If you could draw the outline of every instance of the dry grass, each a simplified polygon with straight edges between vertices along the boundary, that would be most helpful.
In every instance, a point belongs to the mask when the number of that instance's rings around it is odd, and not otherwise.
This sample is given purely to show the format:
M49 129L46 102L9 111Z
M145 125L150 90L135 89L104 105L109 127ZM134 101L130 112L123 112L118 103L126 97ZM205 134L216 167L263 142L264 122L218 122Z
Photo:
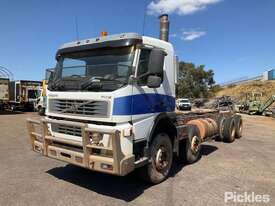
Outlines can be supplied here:
M268 98L272 95L275 95L275 81L255 81L240 85L234 85L227 87L223 88L221 91L217 92L216 96L224 96L222 95L230 96L234 97L236 99L241 100L245 98L245 94L247 93L256 92L262 92L263 96L263 99L267 99Z

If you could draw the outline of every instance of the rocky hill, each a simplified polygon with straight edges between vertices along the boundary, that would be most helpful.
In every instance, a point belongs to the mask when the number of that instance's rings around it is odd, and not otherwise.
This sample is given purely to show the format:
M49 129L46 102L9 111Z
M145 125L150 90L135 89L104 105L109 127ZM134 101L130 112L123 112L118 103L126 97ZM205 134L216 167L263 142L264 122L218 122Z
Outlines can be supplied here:
M238 100L242 100L245 98L245 94L247 93L256 92L262 92L263 96L263 100L268 98L272 95L275 95L275 81L254 81L252 82L247 83L240 85L233 85L225 87L224 87L219 91L216 94L217 98L219 96L231 96L238 101Z

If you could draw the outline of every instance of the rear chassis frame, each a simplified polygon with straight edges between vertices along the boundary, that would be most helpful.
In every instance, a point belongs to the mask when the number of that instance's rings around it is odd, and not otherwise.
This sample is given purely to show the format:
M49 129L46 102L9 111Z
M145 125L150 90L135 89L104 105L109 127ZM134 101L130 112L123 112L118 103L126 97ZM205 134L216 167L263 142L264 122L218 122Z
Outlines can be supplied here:
M135 169L135 155L123 155L121 148L120 131L116 129L108 129L92 128L85 123L69 121L42 118L41 120L28 119L27 124L32 150L41 154L47 157L56 159L92 170L116 175L123 176L129 173ZM52 124L50 123L72 126L76 126L81 128L82 142L53 136L49 130L48 124ZM111 139L111 147L98 146L91 143L90 137L91 133L108 134ZM93 152L101 150L108 151L113 155L109 156L103 156ZM60 146L56 143L82 148L82 151L76 151L67 147ZM41 134L36 131L36 127L41 128Z

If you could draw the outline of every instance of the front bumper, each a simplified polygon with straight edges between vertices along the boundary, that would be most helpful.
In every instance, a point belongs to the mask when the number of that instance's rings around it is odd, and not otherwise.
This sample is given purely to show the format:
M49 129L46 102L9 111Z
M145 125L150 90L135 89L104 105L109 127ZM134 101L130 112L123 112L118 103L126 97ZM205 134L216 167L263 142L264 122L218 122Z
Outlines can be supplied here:
M179 109L182 110L191 110L191 106L189 105L179 105Z
M135 166L135 159L134 155L124 155L121 150L120 131L115 129L108 129L90 128L87 124L78 122L59 120L53 120L43 118L39 121L28 118L27 123L31 143L31 147L33 151L40 153L45 156L56 159L93 170L106 173L123 176L134 170ZM82 141L71 140L66 138L56 137L50 133L48 125L52 123L65 125L73 127L80 127L81 131ZM92 133L109 134L111 139L111 146L106 147L99 145L95 145L91 143L90 136ZM102 155L101 151L107 155Z

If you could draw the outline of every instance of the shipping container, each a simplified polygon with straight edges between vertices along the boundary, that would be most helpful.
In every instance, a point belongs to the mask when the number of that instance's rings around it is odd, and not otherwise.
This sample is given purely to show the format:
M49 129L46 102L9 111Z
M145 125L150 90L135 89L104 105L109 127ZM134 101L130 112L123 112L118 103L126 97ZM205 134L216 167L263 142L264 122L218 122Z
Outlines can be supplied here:
M268 80L275 80L275 69L271 69L273 70L269 70L268 73Z
M9 79L1 78L0 79L0 101L8 101L9 99Z
M5 78L0 78L0 110L4 110L9 100L9 79Z

